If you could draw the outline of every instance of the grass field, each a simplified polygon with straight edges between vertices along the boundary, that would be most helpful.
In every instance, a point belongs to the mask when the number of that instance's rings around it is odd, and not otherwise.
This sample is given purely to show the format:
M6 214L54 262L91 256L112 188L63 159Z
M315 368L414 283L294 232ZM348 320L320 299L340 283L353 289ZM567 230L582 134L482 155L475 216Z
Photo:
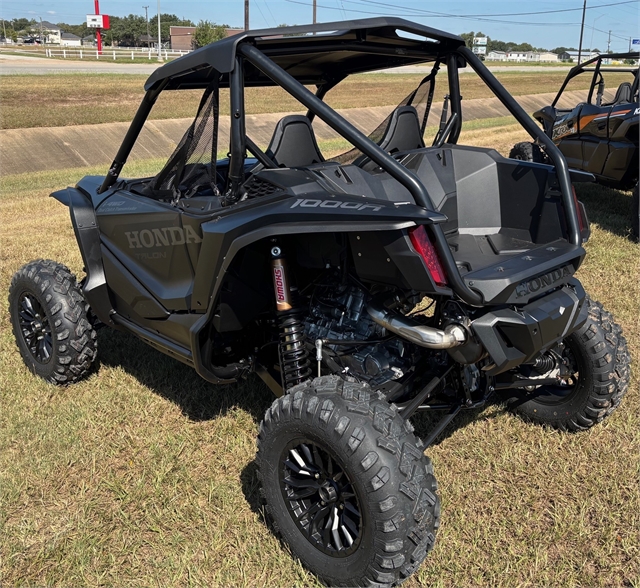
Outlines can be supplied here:
M3 76L0 86L0 129L94 124L112 122L130 122L141 101L146 76L126 74L58 74L50 76L21 75ZM327 101L333 108L345 108L396 105L417 86L423 76L410 74L365 74L351 77L327 94ZM514 96L557 91L565 76L564 72L508 72L497 72L496 76ZM283 112L300 110L300 104L280 88L248 88L246 92L247 113ZM201 95L200 91L182 91L178 93L164 92L150 115L152 119L194 117ZM461 80L461 92L465 100L492 97L490 92L476 75L462 75ZM587 89L589 80L584 76L572 81L571 90ZM628 78L623 74L614 73L606 79L609 88ZM223 90L221 94L221 114L229 114L228 92ZM435 98L440 101L446 91L444 82L438 82Z
M193 370L148 348L134 337L104 329L99 332L100 367L88 380L68 388L55 388L32 376L24 366L13 342L5 301L0 311L0 585L236 586L316 586L318 582L294 561L265 525L258 501L254 459L257 426L273 396L257 378L218 389L200 379ZM455 586L608 587L640 586L638 539L640 508L637 485L640 420L637 409L639 399L637 368L626 400L606 422L581 435L562 434L520 421L498 404L459 417L428 452L433 459L442 497L443 519L435 549L407 586L451 587ZM82 265L65 207L47 197L49 192L73 183L84 174L106 172L103 168L0 177L0 295L4 301L12 274L25 262L40 257L62 260L81 276ZM625 330L636 367L638 362L639 248L629 241L630 195L601 187L578 185L579 196L586 204L594 228L585 262L578 275L591 295L605 304ZM491 145L504 152L520 137L521 130L506 119L466 124L465 143ZM135 162L127 169L130 176L150 174L158 163ZM415 418L417 433L425 435L430 421L426 415ZM343 150L343 144L324 144L327 153Z

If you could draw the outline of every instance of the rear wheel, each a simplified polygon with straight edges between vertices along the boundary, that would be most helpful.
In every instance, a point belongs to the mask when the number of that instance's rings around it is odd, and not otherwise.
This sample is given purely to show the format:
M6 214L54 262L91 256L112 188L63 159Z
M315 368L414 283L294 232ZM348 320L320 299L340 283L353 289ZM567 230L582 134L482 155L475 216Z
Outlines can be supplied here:
M562 385L540 386L532 391L510 391L511 396L507 401L509 406L528 420L565 431L585 430L600 422L617 408L628 388L630 359L621 329L602 305L587 298L589 316L583 327L562 341L554 352L562 358L565 375ZM550 377L551 373L540 375L546 378Z
M413 435L411 425L399 416L397 409L367 385L347 382L335 376L326 376L295 386L287 395L276 400L266 414L259 433L257 461L267 512L275 529L305 566L329 585L348 586L395 586L415 571L433 546L439 522L440 506L431 462L423 453L421 442Z
M515 145L510 151L509 158L525 161L540 163L546 163L546 156L538 144L527 142L522 142Z
M38 260L23 266L13 277L9 291L10 317L17 346L26 365L35 374L54 384L67 384L75 382L87 375L96 356L96 334L87 317L88 307L74 276L67 267L50 260Z

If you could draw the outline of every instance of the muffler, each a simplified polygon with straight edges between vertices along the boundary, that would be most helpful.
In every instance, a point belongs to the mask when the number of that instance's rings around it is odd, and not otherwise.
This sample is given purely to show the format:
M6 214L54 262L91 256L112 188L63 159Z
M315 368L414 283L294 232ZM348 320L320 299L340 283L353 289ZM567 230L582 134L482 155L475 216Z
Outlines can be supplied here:
M422 325L411 319L387 310L375 303L370 303L367 307L368 314L375 322L390 331L420 346L432 349L449 349L464 344L467 339L466 331L462 326L454 324L448 325L444 330Z

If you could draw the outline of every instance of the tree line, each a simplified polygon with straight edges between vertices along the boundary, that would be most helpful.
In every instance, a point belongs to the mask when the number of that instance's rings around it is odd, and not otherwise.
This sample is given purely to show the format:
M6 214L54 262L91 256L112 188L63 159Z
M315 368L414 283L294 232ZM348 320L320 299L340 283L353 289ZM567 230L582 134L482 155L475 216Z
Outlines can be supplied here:
M540 47L535 47L528 43L518 43L511 41L501 41L490 37L481 32L471 32L460 34L468 47L472 47L474 37L487 37L487 53L492 51L513 52L522 52L533 51L537 52L548 51L558 54L568 51L578 51L573 47L569 47L559 46L552 49L548 49ZM599 52L599 48L587 49L583 48L583 51L590 51Z
M157 15L150 15L148 25L145 17L141 15L130 14L124 17L110 16L110 29L102 31L102 38L105 45L134 47L135 46L145 46L150 42L147 38L147 31L153 43L157 38ZM177 15L161 13L161 42L165 43L170 41L170 26L186 26L197 27L193 36L195 47L200 47L225 37L228 25L224 24L220 25L206 20L201 20L197 25L188 19L181 19ZM6 37L16 41L18 37L33 36L37 37L40 33L40 22L35 19L17 18L3 21ZM60 22L55 24L64 32L75 34L81 38L88 36L95 36L97 30L87 27L86 22L79 24L72 24Z

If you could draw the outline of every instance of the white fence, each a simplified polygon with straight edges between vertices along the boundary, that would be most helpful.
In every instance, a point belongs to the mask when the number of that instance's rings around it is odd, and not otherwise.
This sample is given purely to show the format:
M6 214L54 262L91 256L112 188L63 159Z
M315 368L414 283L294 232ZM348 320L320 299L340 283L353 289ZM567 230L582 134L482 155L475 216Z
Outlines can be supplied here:
M100 54L97 49L89 47L83 48L67 48L45 49L45 53L47 57L58 58L82 59L115 60L121 59L132 60L144 58L149 60L158 59L158 53L157 49L138 48L125 50L121 49L103 49ZM165 60L172 58L177 58L190 52L188 51L173 51L165 49L161 49L160 57Z

